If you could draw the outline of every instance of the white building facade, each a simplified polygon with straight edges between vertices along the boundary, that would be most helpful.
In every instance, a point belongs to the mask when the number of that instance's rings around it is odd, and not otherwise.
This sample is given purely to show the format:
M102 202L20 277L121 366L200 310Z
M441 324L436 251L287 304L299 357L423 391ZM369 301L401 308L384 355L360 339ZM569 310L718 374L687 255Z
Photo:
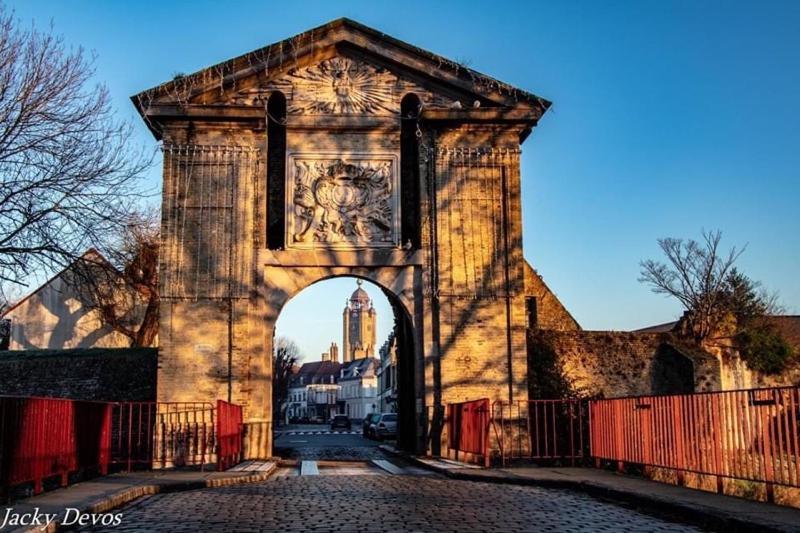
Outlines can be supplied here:
M339 396L339 404L345 408L342 414L346 414L349 418L359 420L371 413L380 412L378 393L378 384L377 371L379 364L379 360L375 358L365 358L356 360L344 366L339 382L340 389Z

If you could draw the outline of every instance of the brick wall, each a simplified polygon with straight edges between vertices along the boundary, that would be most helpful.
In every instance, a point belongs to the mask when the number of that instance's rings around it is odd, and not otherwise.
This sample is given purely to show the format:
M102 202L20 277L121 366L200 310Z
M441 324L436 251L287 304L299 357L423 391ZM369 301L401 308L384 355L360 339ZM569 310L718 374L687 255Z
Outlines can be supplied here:
M531 398L556 397L570 395L589 397L614 397L634 395L683 393L697 391L717 390L719 386L719 364L714 356L680 345L669 333L647 333L596 331L561 331L533 330L528 334L529 364Z
M157 358L157 350L153 348L137 348L133 349L91 349L16 351L0 353L0 395L38 396L111 401L155 401Z
M569 331L582 329L578 323L544 281L537 271L526 260L524 264L524 285L526 298L534 298L536 307L535 325L529 323L529 327L533 327L550 330Z

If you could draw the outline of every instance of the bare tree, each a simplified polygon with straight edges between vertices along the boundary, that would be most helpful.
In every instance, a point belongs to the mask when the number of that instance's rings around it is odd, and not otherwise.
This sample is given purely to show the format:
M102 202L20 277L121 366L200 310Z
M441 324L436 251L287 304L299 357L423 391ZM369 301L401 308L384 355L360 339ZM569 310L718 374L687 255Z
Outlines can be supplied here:
M133 211L125 219L117 232L109 237L102 249L104 253L95 252L87 254L76 265L68 282L75 286L84 306L98 311L101 321L115 331L129 338L131 347L153 346L157 337L159 324L158 255L160 236L160 220L157 210Z
M60 37L33 28L21 29L12 14L0 4L0 283L22 284L31 274L66 266L96 242L116 231L140 198L139 179L152 162L152 155L131 147L131 124L117 120L113 114L107 89L91 81L94 74L93 59L87 59L81 48L68 48Z
M273 359L273 385L272 389L273 399L273 420L281 420L282 405L288 401L288 392L290 383L300 357L300 351L295 342L284 337L279 337L276 339Z
M702 231L702 242L671 238L658 239L658 243L667 259L667 263L650 259L641 262L641 275L639 281L650 285L653 292L668 295L677 299L688 312L686 318L689 329L695 340L701 342L715 332L721 320L725 318L726 304L730 302L727 293L728 278L736 261L743 251L732 248L724 255L720 250L720 242L723 234L719 231Z

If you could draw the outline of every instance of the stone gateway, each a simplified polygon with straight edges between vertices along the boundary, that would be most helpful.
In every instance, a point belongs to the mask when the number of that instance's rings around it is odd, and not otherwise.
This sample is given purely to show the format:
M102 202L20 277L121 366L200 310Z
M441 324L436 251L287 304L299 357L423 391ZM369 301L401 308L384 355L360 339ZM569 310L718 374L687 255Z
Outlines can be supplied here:
M272 456L271 360L275 322L287 301L310 284L345 274L374 282L387 294L395 311L398 348L398 400L401 447L418 452L439 452L443 438L442 416L447 403L485 397L495 400L527 399L525 260L522 252L519 149L550 104L543 99L347 19L339 19L286 40L168 82L134 96L133 101L155 137L163 143L163 174L160 345L157 396L159 402L228 399L245 407L247 455L252 458Z

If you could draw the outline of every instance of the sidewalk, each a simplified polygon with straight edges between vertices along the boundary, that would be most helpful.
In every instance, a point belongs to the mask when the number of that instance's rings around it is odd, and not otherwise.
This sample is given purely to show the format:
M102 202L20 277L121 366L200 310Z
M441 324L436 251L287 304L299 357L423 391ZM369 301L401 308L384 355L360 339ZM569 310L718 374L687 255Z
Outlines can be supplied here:
M268 478L278 465L272 461L246 461L230 470L223 472L191 470L174 470L119 473L93 479L48 492L4 506L0 522L1 527L7 507L12 509L12 513L21 513L55 514L57 519L47 527L25 527L14 529L15 526L0 529L4 533L8 531L56 531L58 525L63 519L67 508L76 509L82 513L97 514L103 513L143 496L156 494L225 486L262 481Z
M580 491L601 498L640 508L653 513L678 517L683 521L726 532L746 531L800 532L800 510L793 508L754 501L661 483L642 478L591 468L518 467L501 469L485 469L477 466L439 458L404 456L409 460L451 478L463 480L525 485ZM401 454L390 446L380 446L384 451L396 454Z

